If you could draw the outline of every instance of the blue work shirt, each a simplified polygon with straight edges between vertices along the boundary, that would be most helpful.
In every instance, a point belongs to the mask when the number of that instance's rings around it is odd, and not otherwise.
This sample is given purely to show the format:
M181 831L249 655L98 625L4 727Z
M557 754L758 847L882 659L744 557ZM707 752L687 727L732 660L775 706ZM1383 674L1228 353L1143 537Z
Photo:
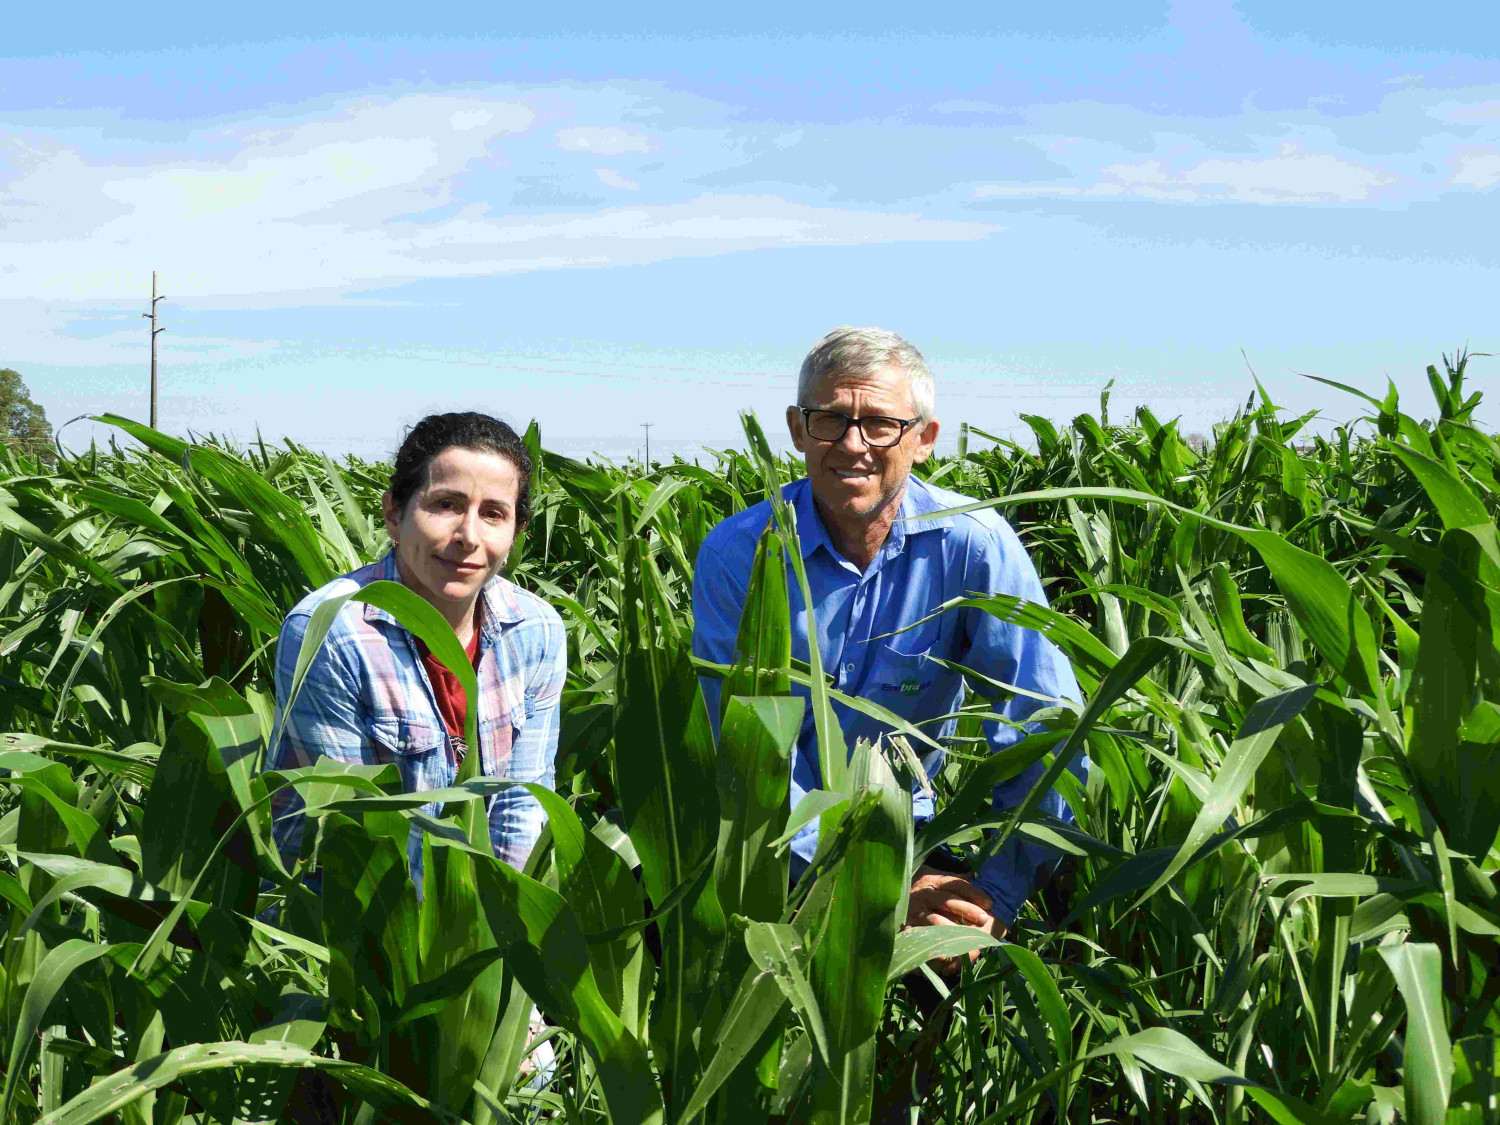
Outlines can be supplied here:
M1006 593L1046 604L1037 573L1011 526L991 509L911 523L911 517L971 503L972 499L909 478L896 522L872 563L864 573L836 550L818 513L806 478L784 487L782 496L793 506L815 610L820 655L837 691L872 701L918 725L955 711L963 702L963 676L933 658L954 662L992 679L1053 699L1082 700L1071 666L1055 645L1036 631L1002 621L976 608L955 609L898 634L952 598ZM715 663L731 664L758 541L773 512L767 501L721 521L706 538L695 561L693 653ZM994 915L1008 926L1034 889L1039 868L1057 857L1054 851L1018 834L983 864L974 881L992 897ZM791 805L822 785L815 728L809 707L792 756ZM835 710L848 745L890 733L889 726L836 703ZM793 657L808 660L808 614L789 564ZM994 788L995 809L1015 807L1045 770L1041 762ZM1047 704L1017 692L998 704L996 712L1017 723ZM992 751L1008 747L1025 735L1023 730L991 720L983 726ZM816 820L793 840L794 866L810 861L818 845ZM1071 822L1066 802L1054 791L1046 796L1040 810ZM720 681L701 679L710 714L718 718ZM932 798L916 793L912 809L919 820L933 816ZM956 719L922 729L937 740L954 734ZM944 752L932 749L922 759L930 777L941 767Z

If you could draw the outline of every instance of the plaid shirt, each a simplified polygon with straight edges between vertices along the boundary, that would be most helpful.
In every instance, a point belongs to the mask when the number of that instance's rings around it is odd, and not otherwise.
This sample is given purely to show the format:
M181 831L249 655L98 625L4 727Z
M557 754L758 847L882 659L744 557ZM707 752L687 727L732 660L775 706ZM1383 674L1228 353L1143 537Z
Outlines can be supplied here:
M340 609L290 710L283 709L310 617L317 604L380 580L400 581L394 553L309 593L288 615L279 636L276 667L277 721L286 725L268 768L286 769L310 765L322 754L350 764L397 764L405 792L423 792L452 785L457 772L454 751L414 638L392 615L372 605L350 601ZM481 775L553 786L559 725L559 703L566 676L566 636L561 618L548 603L497 575L481 589L477 721ZM545 817L536 799L517 785L490 799L489 822L496 855L516 869L524 865ZM285 855L297 855L305 818L289 815L301 806L301 798L288 789L274 800L276 840ZM413 874L420 888L420 834L414 831L409 846Z

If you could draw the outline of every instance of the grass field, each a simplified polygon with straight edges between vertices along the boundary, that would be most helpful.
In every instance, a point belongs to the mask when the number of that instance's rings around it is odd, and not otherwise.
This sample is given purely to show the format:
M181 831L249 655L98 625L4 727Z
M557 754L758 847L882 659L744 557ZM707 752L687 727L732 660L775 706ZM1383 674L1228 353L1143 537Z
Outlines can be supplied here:
M1143 409L1122 425L1101 408L1064 426L1033 416L1025 448L965 426L958 454L918 468L943 486L996 504L1022 534L1047 585L1052 608L980 596L983 611L1044 630L1073 660L1087 703L1041 712L1047 728L994 758L979 752L984 699L970 699L936 788L939 815L914 831L903 789L914 781L899 745L843 747L822 670L790 659L786 525L763 537L735 668L696 667L690 653L692 560L710 527L797 473L747 419L745 451L717 454L717 465L591 466L548 453L536 428L535 521L513 556L511 577L553 601L569 625L570 671L551 824L524 874L490 856L479 800L501 782L462 774L434 819L401 794L393 766L261 772L273 728L272 659L281 617L304 592L381 554L383 466L324 458L301 448L191 444L109 417L127 443L43 465L0 453L0 732L1 1120L54 1123L311 1120L854 1122L885 1113L925 1071L922 1121L1495 1122L1500 990L1500 536L1500 444L1477 424L1463 356L1430 370L1433 404L1354 394L1361 421L1322 434L1260 393L1200 445ZM1069 897L1028 906L1011 941L936 985L944 1018L922 1021L903 977L933 955L993 944L963 927L899 932L910 869L941 842L976 856L1020 831L1070 854ZM814 709L827 788L799 810L820 819L824 853L796 889L787 890L787 754L806 705ZM317 826L290 870L270 843L269 797L297 785ZM545 1089L516 1080L534 1000L559 1061ZM993 820L985 800L994 783L1041 759L1048 776L1013 815ZM398 586L363 592L435 642L446 627L429 606ZM726 676L720 745L714 746L696 676ZM404 842L414 822L427 829L423 896L408 881ZM1036 814L1034 801L1056 779L1077 817L1072 828ZM319 896L298 878L315 849L325 874ZM1093 763L1084 786L1065 771L1081 752ZM918 750L931 734L906 726L901 738Z

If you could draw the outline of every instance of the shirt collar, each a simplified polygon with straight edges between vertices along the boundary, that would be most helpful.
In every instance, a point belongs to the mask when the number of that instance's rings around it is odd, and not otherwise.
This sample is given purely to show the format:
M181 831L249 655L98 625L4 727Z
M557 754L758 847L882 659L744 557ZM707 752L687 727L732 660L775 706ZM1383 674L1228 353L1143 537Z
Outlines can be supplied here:
M524 611L510 583L498 574L481 589L480 632L486 641L498 635L501 624L514 624L524 619ZM374 564L370 581L385 580L400 583L400 575L393 549ZM363 608L365 620L386 622L395 625L401 625L394 616L379 607L366 603Z
M789 487L797 490L793 505L795 512L798 537L804 559L809 558L820 546L837 558L837 552L828 536L824 523L817 511L810 482L805 477Z
M897 515L886 543L882 548L882 552L895 553L902 549L908 536L953 527L953 516L915 521L915 517L953 506L937 497L929 486L915 477L908 477ZM837 558L838 553L817 510L810 481L804 478L791 487L798 489L793 501L803 558L809 558L820 546Z
M915 517L943 510L957 505L938 496L933 487L914 477L909 477L897 523L903 527L907 536L935 530L949 529L954 526L954 518L950 516L915 521Z

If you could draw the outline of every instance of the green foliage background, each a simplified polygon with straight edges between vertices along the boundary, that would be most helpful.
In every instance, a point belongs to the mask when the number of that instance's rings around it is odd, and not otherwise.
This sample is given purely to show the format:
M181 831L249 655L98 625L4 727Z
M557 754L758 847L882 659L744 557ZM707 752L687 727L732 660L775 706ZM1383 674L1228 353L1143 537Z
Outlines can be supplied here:
M380 554L382 467L298 449L191 444L107 417L133 443L50 462L7 448L0 459L0 827L1 1118L20 1121L503 1120L908 1120L915 1088L924 1120L1494 1121L1500 913L1495 844L1500 821L1500 584L1495 437L1474 424L1464 356L1429 370L1436 417L1420 422L1388 390L1359 422L1320 435L1260 393L1200 447L1144 409L1122 425L1101 409L1064 427L1030 416L1034 449L964 426L959 454L920 467L927 478L1001 508L1033 552L1053 607L978 595L971 605L1047 632L1074 661L1087 700L1042 711L1047 729L994 758L982 752L983 695L968 701L937 789L939 816L914 832L903 788L915 782L899 743L843 747L820 670L790 660L786 587L801 578L786 511L763 540L734 668L703 667L689 656L691 564L708 529L794 474L747 419L747 451L715 454L717 464L597 467L546 452L534 426L536 519L511 561L511 577L557 604L571 631L569 684L550 830L523 874L490 856L481 799L506 781L465 776L440 795L402 796L393 766L261 773L273 729L272 658L281 617L307 590ZM898 934L909 872L939 843L977 855L1018 831L1046 840L1071 856L1071 895L1029 905L1013 939L946 980L919 966L929 957L993 944L963 926ZM809 683L828 785L802 812L821 817L825 852L797 889L786 890L787 754L804 706L791 684ZM290 869L270 846L269 795L294 784L317 825ZM462 667L431 608L398 586L363 590ZM532 1000L547 1015L558 1062L545 1088L518 1078ZM992 785L1040 759L1048 776L1014 814L994 820L985 803ZM719 747L714 748L696 675L727 677ZM1077 816L1071 828L1036 814L1036 800L1055 779ZM426 833L423 894L406 877L405 840ZM941 1000L935 1017L919 1013L906 973L925 974ZM320 895L299 878L314 855L324 870ZM1079 752L1095 763L1084 785L1065 772ZM919 748L930 732L903 725L905 744Z
M54 459L51 428L48 423L44 409L30 398L30 393L18 372L8 368L0 368L0 444L13 448L19 453L50 462Z

